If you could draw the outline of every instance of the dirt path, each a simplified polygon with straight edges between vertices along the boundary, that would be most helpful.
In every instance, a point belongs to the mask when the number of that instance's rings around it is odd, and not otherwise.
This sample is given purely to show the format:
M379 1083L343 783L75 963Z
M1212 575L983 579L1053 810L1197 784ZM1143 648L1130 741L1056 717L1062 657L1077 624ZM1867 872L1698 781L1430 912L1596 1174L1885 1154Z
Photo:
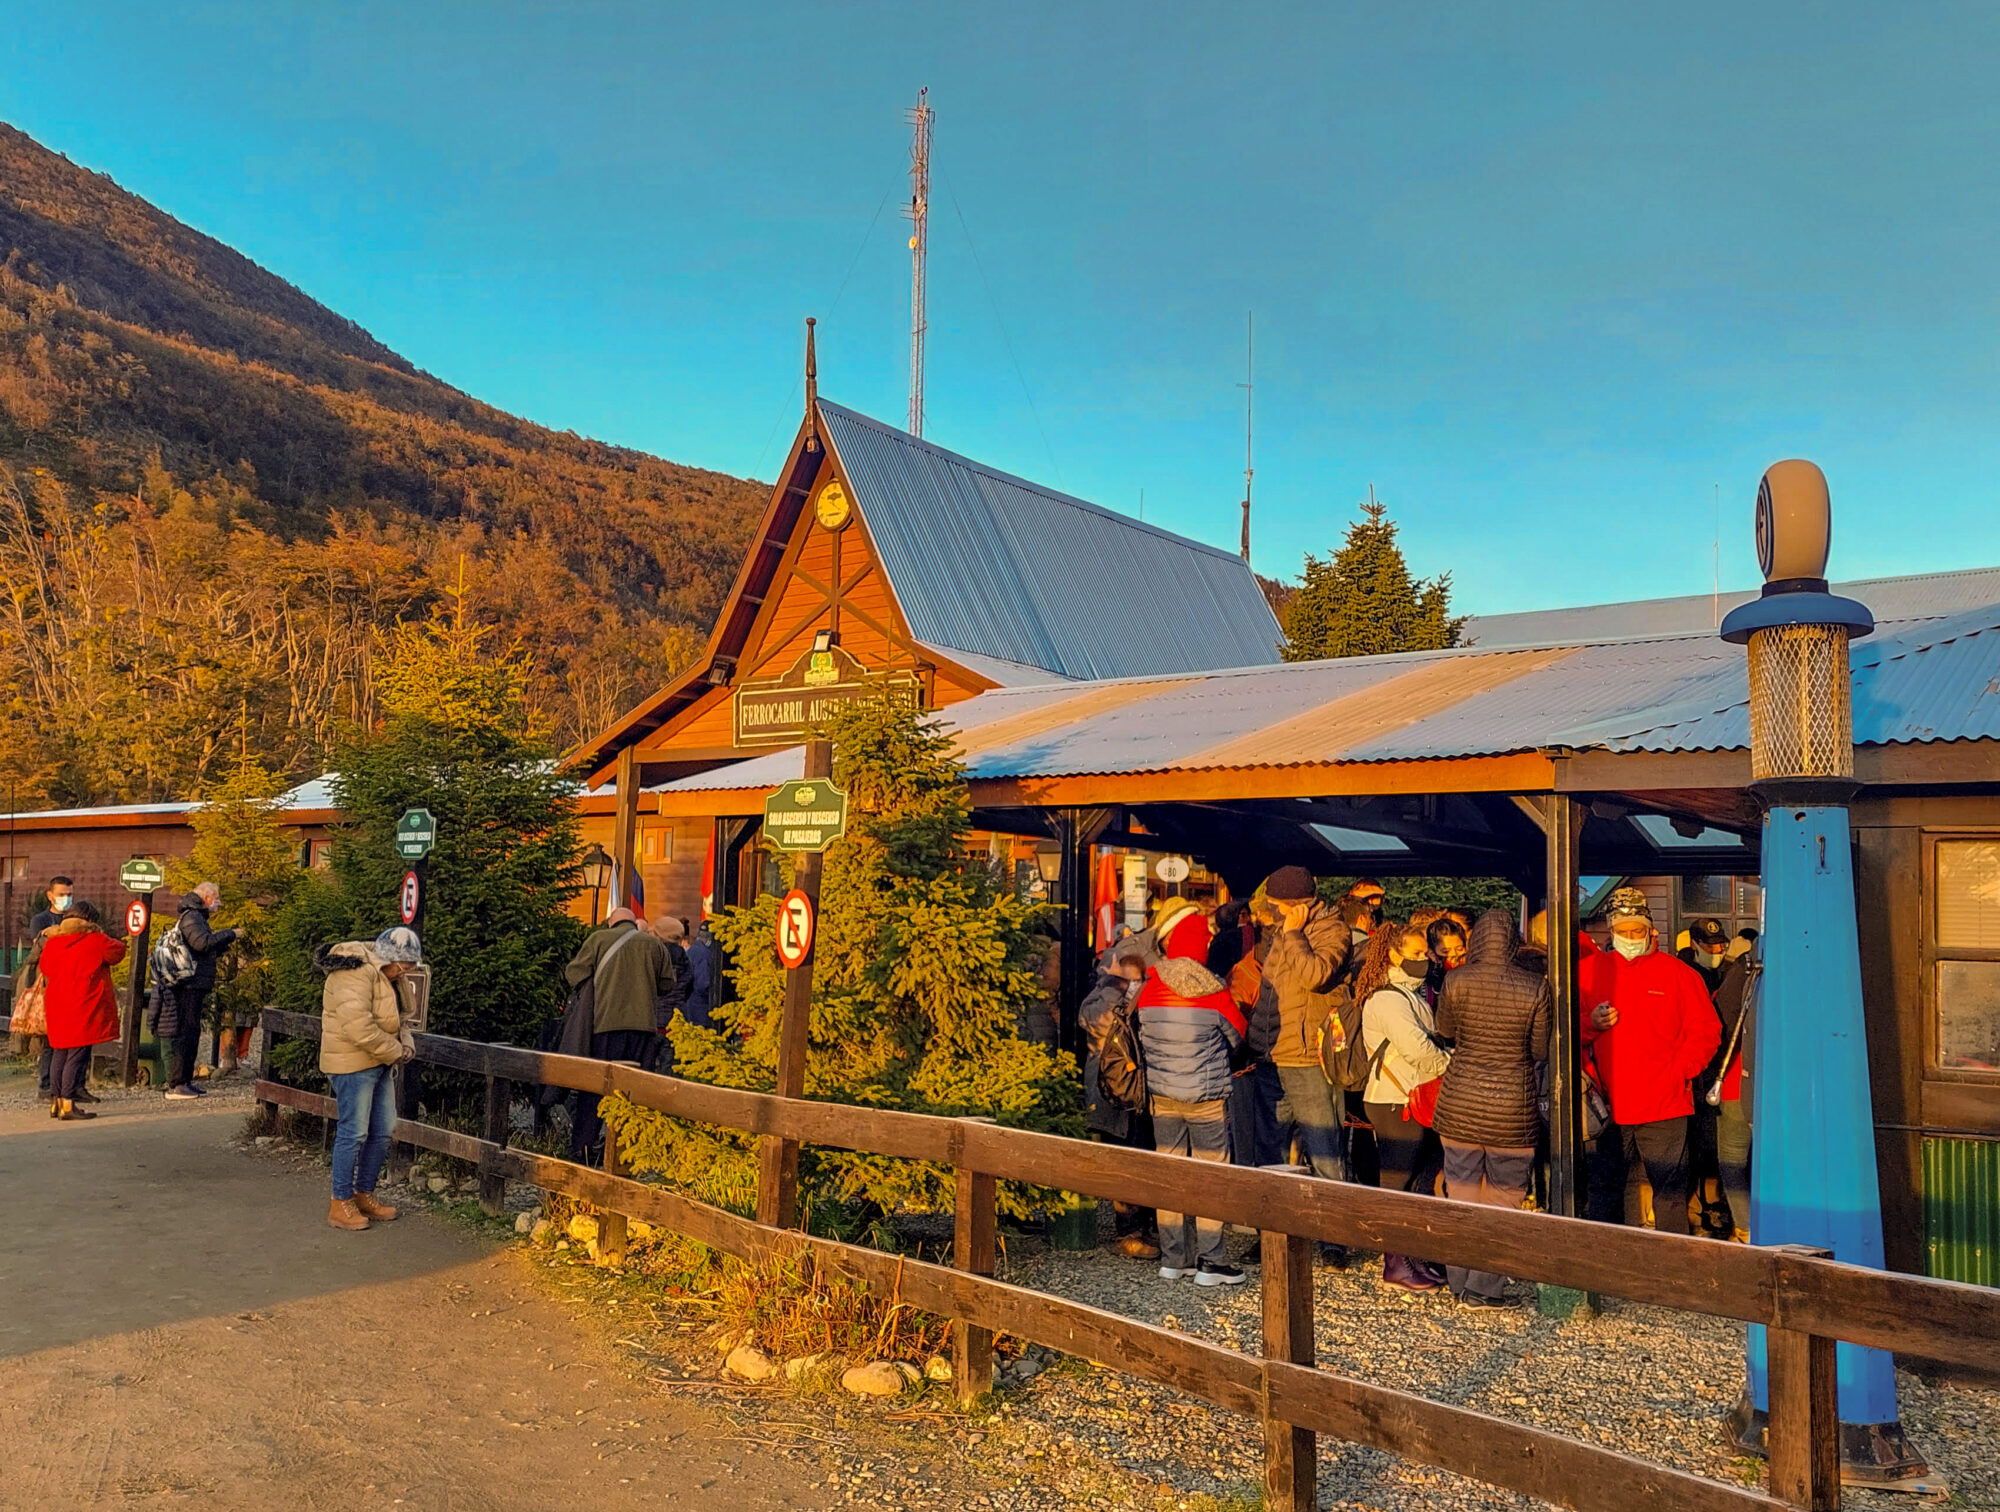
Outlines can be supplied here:
M420 1213L358 1235L326 1228L323 1175L246 1155L236 1142L246 1105L241 1094L196 1105L111 1093L94 1123L56 1125L33 1099L32 1078L10 1065L0 1073L0 1498L4 1507L408 1508L540 1512L552 1506L791 1508L820 1506L799 1467L722 1436L732 1430L706 1409L650 1391L606 1339L585 1331L536 1285L521 1257Z

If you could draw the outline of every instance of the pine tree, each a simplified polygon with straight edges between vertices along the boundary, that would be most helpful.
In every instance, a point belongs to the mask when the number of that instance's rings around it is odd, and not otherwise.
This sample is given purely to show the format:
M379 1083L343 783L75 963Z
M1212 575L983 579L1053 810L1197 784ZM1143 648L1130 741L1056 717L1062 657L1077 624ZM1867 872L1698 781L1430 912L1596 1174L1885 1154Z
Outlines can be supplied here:
M1413 579L1397 539L1397 527L1373 493L1361 506L1363 518L1351 523L1341 547L1327 560L1306 555L1303 581L1285 610L1283 658L1294 661L1446 648L1457 645L1465 617L1450 615L1450 573L1428 580Z
M399 921L398 898L407 864L394 849L395 822L409 808L428 808L437 822L436 844L428 859L423 925L424 956L433 973L429 1023L433 1032L480 1040L529 1043L561 1002L561 970L578 945L582 929L565 909L579 887L579 834L571 782L545 744L531 734L526 661L517 650L491 653L462 593L450 609L393 636L379 682L387 718L379 728L356 735L337 749L332 797L344 820L335 834L330 874L311 873L282 912L274 948L277 1000L287 1009L317 1011L323 981L309 961L314 945L372 936Z
M1035 966L1043 942L1034 927L1043 910L1003 887L984 857L968 855L969 793L949 737L908 708L885 702L849 706L829 722L837 783L848 793L849 829L824 856L806 1080L807 1097L948 1116L985 1115L1012 1126L1080 1133L1075 1059L1020 1037L1021 1014L1043 991ZM734 958L737 999L714 1010L714 1028L698 1029L677 1018L671 1030L679 1075L709 1083L762 1090L773 1088L785 974L772 946L777 899L768 896L715 920L714 935ZM748 1137L663 1117L618 1099L605 1106L627 1159L713 1201L748 1211L755 1196L754 1144ZM882 1212L949 1209L953 1178L948 1169L866 1154L808 1147L800 1165L805 1206L826 1226L829 1202ZM1003 1207L1024 1214L1033 1194L1002 1189Z

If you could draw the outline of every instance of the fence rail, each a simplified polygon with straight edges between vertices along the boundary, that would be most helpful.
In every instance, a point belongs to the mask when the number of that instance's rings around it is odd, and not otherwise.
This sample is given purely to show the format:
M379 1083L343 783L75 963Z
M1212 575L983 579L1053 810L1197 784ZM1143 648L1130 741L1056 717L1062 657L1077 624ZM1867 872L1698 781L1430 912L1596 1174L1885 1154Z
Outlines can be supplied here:
M1177 1158L957 1119L813 1102L696 1083L619 1064L419 1034L418 1060L486 1076L485 1138L400 1120L393 1138L471 1162L480 1170L482 1202L497 1213L509 1178L582 1199L754 1262L809 1250L824 1269L953 1321L956 1388L965 1401L989 1386L992 1334L1001 1331L1187 1392L1261 1421L1266 1441L1266 1498L1275 1512L1313 1507L1315 1434L1323 1432L1584 1512L1649 1508L1712 1512L1839 1506L1833 1341L1842 1340L1957 1363L1988 1367L2000 1344L2000 1291L1843 1265L1814 1250L1734 1245ZM1671 1469L1600 1446L1313 1368L1311 1258L1315 1240L1405 1254L1765 1325L1770 1331L1769 1495ZM954 1266L930 1264L761 1223L618 1173L615 1140L607 1140L607 1171L506 1148L507 1112L515 1084L613 1094L669 1115L759 1135L949 1165L957 1172ZM1014 1180L1253 1226L1263 1234L1263 1354L1256 1357L992 1278L995 1181ZM266 1070L256 1085L259 1100L332 1118L333 1100L271 1081ZM319 1038L318 1017L265 1010L265 1055L276 1036ZM606 1225L607 1248L622 1249L622 1217Z

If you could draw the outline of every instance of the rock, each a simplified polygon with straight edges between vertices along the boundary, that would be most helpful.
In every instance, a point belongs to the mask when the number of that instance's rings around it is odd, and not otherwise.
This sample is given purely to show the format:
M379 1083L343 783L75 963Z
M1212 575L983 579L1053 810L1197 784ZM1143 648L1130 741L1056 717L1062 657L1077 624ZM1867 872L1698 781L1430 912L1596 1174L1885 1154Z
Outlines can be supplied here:
M554 1230L555 1226L546 1218L539 1218L534 1223L530 1231L530 1239L537 1244L543 1243Z
M570 1241L566 1239L562 1239L557 1243L556 1248L558 1252L567 1251L570 1247Z
M916 1384L924 1379L924 1374L921 1368L909 1362L897 1361L895 1365L897 1370L901 1373L908 1384Z
M628 1239L632 1241L648 1241L655 1237L656 1231L653 1226L641 1220L635 1219L628 1219Z
M744 1343L731 1350L724 1363L724 1371L748 1382L760 1382L769 1379L778 1373L779 1367L760 1348Z
M907 1383L902 1372L895 1363L887 1361L876 1361L849 1368L841 1377L841 1387L852 1394L875 1397L893 1397L901 1395Z
M536 1220L532 1213L524 1211L517 1215L515 1222L515 1231L520 1234L528 1234L534 1229Z
M259 1136L254 1140L254 1144L260 1148L267 1148L276 1144L278 1140L276 1136Z
M474 1192L478 1190L479 1184L478 1177L468 1177L461 1180L458 1184L458 1190L462 1192Z
M427 1181L428 1190L434 1194L441 1194L448 1190L450 1183L446 1178L439 1176L433 1176Z
M566 1230L567 1235L570 1239L580 1242L593 1242L598 1239L600 1232L599 1219L593 1215L576 1214L569 1220Z
M786 1379L794 1382L804 1379L819 1369L827 1357L819 1352L799 1357L795 1357L784 1362L783 1373Z
M932 1382L949 1383L954 1380L955 1372L953 1364L942 1356L932 1356L924 1365L924 1376Z
M749 1338L729 1330L725 1330L715 1336L713 1342L718 1354L726 1356L739 1344L750 1342Z
M1039 1362L1031 1358L1024 1356L1014 1361L1010 1371L1018 1381L1027 1381L1039 1374L1043 1367Z

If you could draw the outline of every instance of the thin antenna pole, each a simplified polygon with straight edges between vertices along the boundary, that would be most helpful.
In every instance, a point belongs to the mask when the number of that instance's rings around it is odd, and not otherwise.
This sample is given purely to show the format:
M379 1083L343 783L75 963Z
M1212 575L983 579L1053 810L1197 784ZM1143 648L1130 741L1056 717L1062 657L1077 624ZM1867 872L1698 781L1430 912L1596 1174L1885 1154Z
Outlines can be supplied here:
M1714 492L1714 513L1715 527L1712 545L1712 628L1719 628L1721 619L1719 607L1719 547L1720 525L1719 482L1712 485Z
M1241 507L1242 515L1240 553L1246 564L1250 558L1250 532L1252 485L1254 474L1254 312L1246 312L1246 381L1238 386L1246 393L1246 458L1244 495Z
M925 346L927 326L926 293L927 233L930 184L930 153L933 112L927 105L928 89L921 87L917 105L905 114L913 127L910 175L912 183L911 201L904 213L914 226L909 241L911 256L911 328L910 387L908 431L917 438L923 435Z
M1139 491L1139 518L1142 523L1145 517L1144 510L1144 490L1142 486Z

